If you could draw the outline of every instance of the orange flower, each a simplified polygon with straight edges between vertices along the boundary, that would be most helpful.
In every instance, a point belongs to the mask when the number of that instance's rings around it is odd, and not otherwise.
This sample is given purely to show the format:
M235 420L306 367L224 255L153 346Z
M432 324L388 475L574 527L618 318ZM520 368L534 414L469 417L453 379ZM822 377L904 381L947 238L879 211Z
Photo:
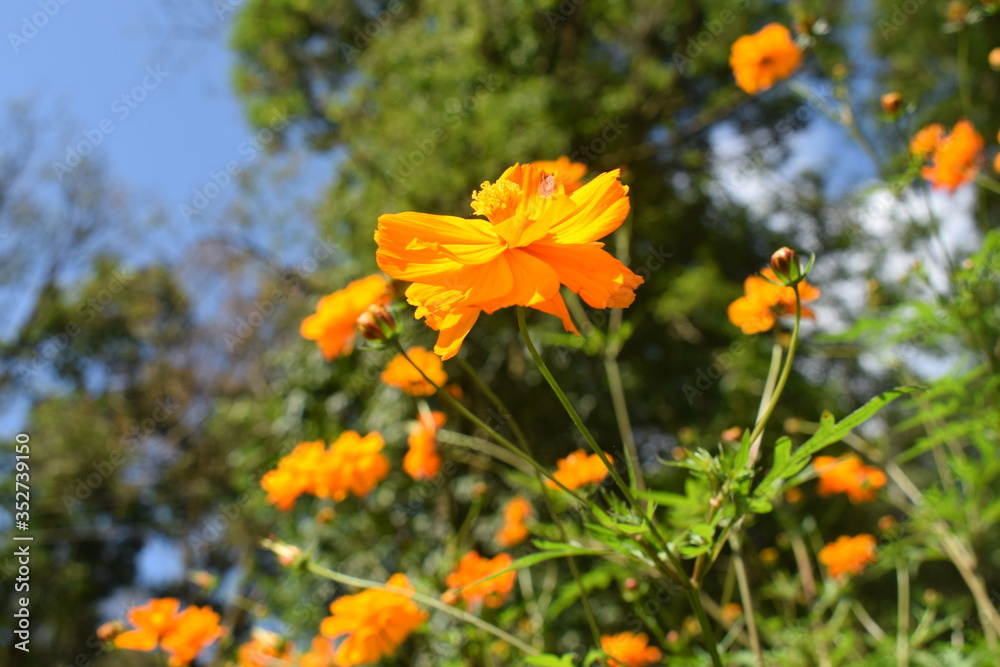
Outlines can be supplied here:
M264 475L260 484L268 493L267 500L282 510L290 510L299 495L306 493L339 501L344 500L350 492L359 497L364 497L382 480L387 476L390 469L389 461L382 452L384 442L381 435L375 432L363 437L352 431L346 431L327 449L323 441L302 442L289 454L279 461L278 468Z
M442 359L422 347L410 347L406 352L412 363L400 353L388 365L381 375L382 381L388 385L398 388L413 396L427 396L432 395L437 391L432 385L443 386L449 378L443 368ZM418 366L434 385L425 379L413 364Z
M944 134L944 127L940 124L936 123L924 127L916 133L910 143L910 152L917 157L924 158L936 149Z
M495 538L498 544L504 547L510 547L520 543L528 537L528 529L523 522L534 513L529 501L522 496L518 495L509 500L503 509L504 525L497 534Z
M153 651L165 635L173 629L176 623L180 602L174 598L151 599L146 605L133 608L128 612L128 620L135 629L118 635L114 640L115 647L139 651Z
M390 470L390 463L382 452L384 441L380 433L373 432L363 437L355 431L345 431L331 446L329 450L320 462L314 492L319 497L329 497L338 502L344 500L350 492L358 498L367 496L379 482L387 476Z
M553 476L557 480L570 490L574 490L588 484L600 484L608 474L608 470L601 459L597 454L587 455L583 449L579 449L566 457L557 461L557 469ZM552 488L560 488L551 480L546 480L546 485ZM606 454L610 462L611 457Z
M662 657L662 652L657 648L649 645L649 637L644 633L634 634L630 632L623 632L615 635L606 635L601 637L601 649L610 656L608 662L609 667L645 667L659 661Z
M389 299L388 282L380 275L376 274L351 282L348 286L321 299L318 304L316 313L306 318L301 324L300 332L304 339L317 341L325 358L332 360L343 354L351 353L356 332L356 321L373 305L379 305L387 303Z
M252 634L251 640L241 645L237 651L238 667L271 667L280 661L291 664L294 659L294 643L285 640L275 633L255 629Z
M444 413L435 411L427 414L421 413L417 424L408 437L409 448L403 460L403 468L414 480L433 479L437 476L441 463L441 459L437 452L436 431L447 421Z
M322 636L315 636L311 643L311 650L303 655L300 663L300 667L334 667L334 662L335 650L329 640Z
M222 635L222 629L219 623L220 617L209 606L199 607L191 606L183 610L177 617L175 626L162 641L162 648L171 655L169 662L170 667L177 667L190 664L201 650L211 644Z
M945 189L953 192L957 187L974 179L978 170L980 158L985 145L983 138L968 120L960 120L954 127L951 133L939 141L931 157L932 164L922 169L921 176L930 182L934 188Z
M759 273L764 278L754 275L748 277L744 283L744 296L737 299L730 304L727 311L730 321L746 334L753 334L771 330L780 315L795 314L795 292L793 288L772 284L769 280L777 282L777 278L771 268L766 268ZM803 280L798 286L800 298L803 303L812 302L820 296L820 290ZM802 317L812 319L816 316L809 307L802 307Z
M878 468L864 465L858 455L850 454L837 459L826 456L816 457L813 463L814 468L819 475L818 493L823 497L838 493L846 493L853 504L871 501L875 496L878 489L884 487L887 481L885 473Z
M451 589L463 589L457 593L470 605L485 604L490 607L497 608L501 606L505 598L512 591L517 572L512 570L476 585L468 585L506 569L514 561L509 554L502 553L491 559L486 559L474 550L464 554L457 567L446 579L446 585Z
M565 189L566 194L571 194L581 187L583 184L582 180L587 170L587 165L583 163L572 162L567 156L561 156L557 161L537 161L532 164L548 173L552 173Z
M336 667L347 667L380 661L382 657L393 655L401 644L428 618L428 614L421 611L408 595L377 589L369 589L357 594L339 597L330 606L331 615L321 622L321 634L331 639L345 637L334 652L333 663ZM387 581L387 586L403 589L412 593L414 589L404 574L395 574Z
M290 453L280 460L277 468L265 474L261 481L261 486L268 493L267 501L284 511L291 509L300 495L304 493L315 493L315 475L322 459L325 455L325 443L321 441L302 442Z
M861 573L867 565L875 560L876 538L869 534L862 534L852 537L842 536L832 543L825 545L819 554L819 560L826 566L831 577L839 579L846 573L857 575Z
M644 281L606 251L598 241L619 227L629 211L628 189L619 182L619 170L604 173L569 195L561 181L543 169L531 164L509 167L495 183L485 182L473 196L473 211L487 220L407 212L380 216L375 239L378 244L377 259L380 268L394 278L414 282L406 291L407 300L416 307L415 315L440 333L434 351L445 359L455 355L481 312L492 313L507 306L527 306L561 318L566 331L577 332L560 293L561 284L580 295L587 304L596 308L623 308L634 302L634 289Z
M742 36L733 43L731 50L730 63L737 85L747 93L754 94L771 88L775 83L792 75L798 68L802 59L802 51L793 40L788 29L780 24L772 23L765 26L757 33Z

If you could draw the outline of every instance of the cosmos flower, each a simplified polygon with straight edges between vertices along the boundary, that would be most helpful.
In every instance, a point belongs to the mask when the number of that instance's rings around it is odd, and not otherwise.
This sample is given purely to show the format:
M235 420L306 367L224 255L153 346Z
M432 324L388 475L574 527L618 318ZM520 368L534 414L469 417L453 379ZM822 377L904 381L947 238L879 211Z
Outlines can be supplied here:
M968 120L960 120L954 127L952 132L939 140L930 156L931 164L924 167L921 171L921 176L932 184L934 188L953 191L961 185L973 180L977 174L981 157L985 146L984 139Z
M623 632L615 635L606 635L601 637L601 649L610 656L608 662L609 667L646 667L662 659L662 652L657 648L649 645L649 637L644 633L635 634L630 632Z
M495 538L499 545L506 548L517 545L525 540L528 535L528 530L525 524L525 520L534 514L531 504L525 497L518 495L508 500L503 509L504 524L498 532Z
M408 451L404 457L403 464L404 471L414 480L433 479L437 476L441 465L441 459L437 451L436 433L439 428L444 425L447 416L443 413L435 411L427 414L421 413L415 426L408 436Z
M377 274L351 282L347 287L322 298L317 305L317 311L302 322L300 332L303 338L316 341L327 360L332 360L343 354L347 354L351 352L356 334L358 320L372 305L382 305L388 302L390 297L389 285L383 276Z
M446 583L450 589L463 589L457 594L470 605L484 604L489 607L496 608L502 605L503 601L513 588L517 572L512 570L476 585L466 588L470 584L509 567L514 559L508 554L502 553L489 560L473 550L465 554L454 571L447 576Z
M819 561L826 566L831 577L838 579L842 578L844 574L859 575L875 558L876 538L869 534L860 534L854 537L842 536L832 543L825 545L819 554Z
M599 240L619 228L629 211L628 188L620 183L618 170L602 174L569 194L561 181L542 168L528 164L509 167L495 183L485 182L473 195L472 209L486 220L410 212L380 216L375 239L379 247L376 256L380 268L394 278L415 283L406 290L407 300L416 307L415 315L440 333L434 351L445 359L454 356L481 313L516 305L529 307L560 317L566 331L577 332L559 290L564 285L594 308L623 308L634 302L634 290L644 281L606 251Z
M730 63L737 85L747 93L754 94L770 89L775 83L792 75L801 64L802 52L792 38L788 29L780 24L772 23L765 26L756 33L742 36L734 42L731 48Z
M322 621L320 631L326 637L333 640L342 639L333 654L333 666L338 667L349 667L377 662L384 657L393 655L399 647L428 617L408 595L377 589L369 589L357 594L341 596L330 604L331 615ZM388 586L413 592L413 588L404 574L395 574L386 582Z
M767 280L778 282L772 269L767 268L760 272L763 278L755 275L749 276L744 282L744 296L737 299L730 304L727 310L729 320L746 334L752 334L771 330L780 315L795 314L795 292L793 288L773 284ZM812 302L820 296L820 290L803 280L798 286L800 298L803 303ZM811 309L802 307L802 317L810 319L816 317Z
M442 359L424 348L419 346L409 348L406 353L410 360L400 354L393 358L381 375L382 381L386 384L397 388L412 396L430 396L436 392L435 385L442 386L447 382L448 376L443 367ZM416 364L432 382L428 382L413 364Z
M864 465L858 455L850 454L839 458L824 456L816 457L813 463L814 468L819 475L818 492L820 496L827 496L839 493L847 494L851 502L856 504L873 500L878 490L886 485L887 479L883 471L874 467Z
M579 449L564 458L557 461L557 470L552 476L570 490L574 490L588 484L600 484L608 474L608 469L597 454L587 454L583 449ZM559 488L552 480L546 480L546 484L551 488ZM610 462L611 457L606 454Z

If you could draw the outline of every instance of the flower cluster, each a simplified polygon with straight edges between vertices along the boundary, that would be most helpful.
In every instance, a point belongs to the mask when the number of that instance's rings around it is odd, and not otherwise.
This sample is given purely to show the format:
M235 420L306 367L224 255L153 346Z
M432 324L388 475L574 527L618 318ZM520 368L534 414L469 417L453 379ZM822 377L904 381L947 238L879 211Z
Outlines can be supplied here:
M290 510L298 497L306 493L339 501L344 500L350 493L360 498L369 494L379 482L388 475L390 468L389 461L382 452L384 444L381 434L374 432L363 437L355 432L347 430L328 449L322 441L300 443L293 451L279 461L278 467L264 475L260 485L268 493L267 500L282 510Z
M875 496L878 489L884 487L887 481L885 473L876 467L864 465L857 455L851 454L838 458L823 456L817 456L812 464L819 476L818 492L821 497L841 493L846 494L852 503L856 504L871 501Z
M158 646L170 656L169 665L176 667L190 664L201 650L223 635L223 629L219 624L220 616L207 606L203 607L190 606L181 611L179 599L171 598L152 599L145 605L130 609L128 619L134 629L115 636L114 643L117 648L139 651L154 651Z
M749 276L744 282L744 296L738 298L729 305L727 312L730 322L739 327L745 335L764 332L773 328L779 316L795 314L795 292L794 288L776 284L779 280L771 268L766 268L758 275ZM799 297L802 303L812 302L820 296L820 290L804 280L798 284ZM802 317L814 319L814 313L809 307L802 307Z
M526 306L561 318L566 331L577 332L559 290L564 285L594 308L622 308L631 304L642 279L607 252L598 241L620 227L629 211L628 188L620 183L618 170L604 173L572 192L567 191L565 174L560 178L542 166L517 164L505 171L495 183L486 182L473 194L472 209L486 220L411 212L381 215L376 234L378 266L392 278L414 283L406 290L406 299L416 307L415 315L439 333L434 351L445 360L455 355L482 311L490 314L503 307Z

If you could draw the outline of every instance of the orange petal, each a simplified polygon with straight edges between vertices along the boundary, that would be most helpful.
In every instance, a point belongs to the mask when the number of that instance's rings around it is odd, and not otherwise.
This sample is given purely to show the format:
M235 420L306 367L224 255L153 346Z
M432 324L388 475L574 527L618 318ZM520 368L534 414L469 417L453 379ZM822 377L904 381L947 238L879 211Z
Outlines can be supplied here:
M561 282L594 308L620 308L630 306L634 299L634 289L644 282L642 278L633 273L618 260L595 244L554 244L538 242L523 250L548 264L555 270Z
M505 250L505 245L486 221L411 212L381 215L375 237L379 247L376 256L379 267L392 277L402 280L440 285L464 266L489 262Z
M575 211L552 226L549 231L557 242L565 244L590 243L598 240L616 230L628 215L630 204L627 196L628 188L619 181L620 170L617 169L600 175L573 193L571 199L577 207Z

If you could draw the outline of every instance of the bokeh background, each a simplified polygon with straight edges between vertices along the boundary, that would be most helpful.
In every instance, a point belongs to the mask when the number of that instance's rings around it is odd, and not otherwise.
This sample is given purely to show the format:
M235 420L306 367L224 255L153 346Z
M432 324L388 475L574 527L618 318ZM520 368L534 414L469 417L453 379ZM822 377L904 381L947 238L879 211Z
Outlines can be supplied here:
M434 541L457 530L472 501L474 485L501 479L482 462L463 461L443 488L418 489L397 469L371 501L338 507L335 527L316 527L311 506L289 518L264 503L258 480L297 441L333 435L344 427L384 430L394 462L401 460L411 406L377 382L385 354L369 350L329 365L297 329L319 297L375 269L373 233L379 213L411 210L468 216L470 192L512 163L569 156L597 173L620 166L631 189L632 217L611 243L647 281L625 318L620 356L636 439L649 477L668 489L675 475L662 465L676 446L710 440L755 412L769 358L770 336L745 337L726 319L726 306L775 248L786 244L819 254L813 278L824 293L779 418L845 412L899 379L935 378L953 363L958 350L881 353L836 336L897 299L916 273L940 282L942 255L929 236L927 205L939 212L944 246L953 257L973 249L996 222L997 203L979 200L971 189L904 201L917 223L908 223L887 193L874 190L875 164L821 108L839 108L834 85L848 86L852 107L881 157L902 171L906 146L891 124L878 122L880 94L897 89L912 108L901 128L905 135L929 121L952 122L965 113L955 84L960 54L976 99L971 119L992 142L999 77L986 63L998 19L962 37L947 27L979 2L677 0L410 0L112 0L96 3L20 0L0 6L0 428L4 444L0 527L11 532L13 436L31 435L32 649L29 663L11 647L12 558L3 546L0 665L146 665L148 655L102 652L94 628L148 597L169 595L219 608L234 635L215 651L221 661L254 623L301 637L314 631L334 590L286 573L256 547L259 539L295 527L344 571L436 567ZM540 459L550 465L578 442L517 341L512 312L503 311L479 324L462 350L544 446ZM727 61L732 41L772 20L813 31L819 42L795 80L815 97L811 103L782 86L754 98L735 88ZM551 362L601 439L618 442L601 356L537 317ZM570 647L585 625L568 604L552 649ZM412 324L406 340L428 345L432 333ZM469 405L487 415L488 403L470 390ZM218 579L210 588L191 578L198 570Z

